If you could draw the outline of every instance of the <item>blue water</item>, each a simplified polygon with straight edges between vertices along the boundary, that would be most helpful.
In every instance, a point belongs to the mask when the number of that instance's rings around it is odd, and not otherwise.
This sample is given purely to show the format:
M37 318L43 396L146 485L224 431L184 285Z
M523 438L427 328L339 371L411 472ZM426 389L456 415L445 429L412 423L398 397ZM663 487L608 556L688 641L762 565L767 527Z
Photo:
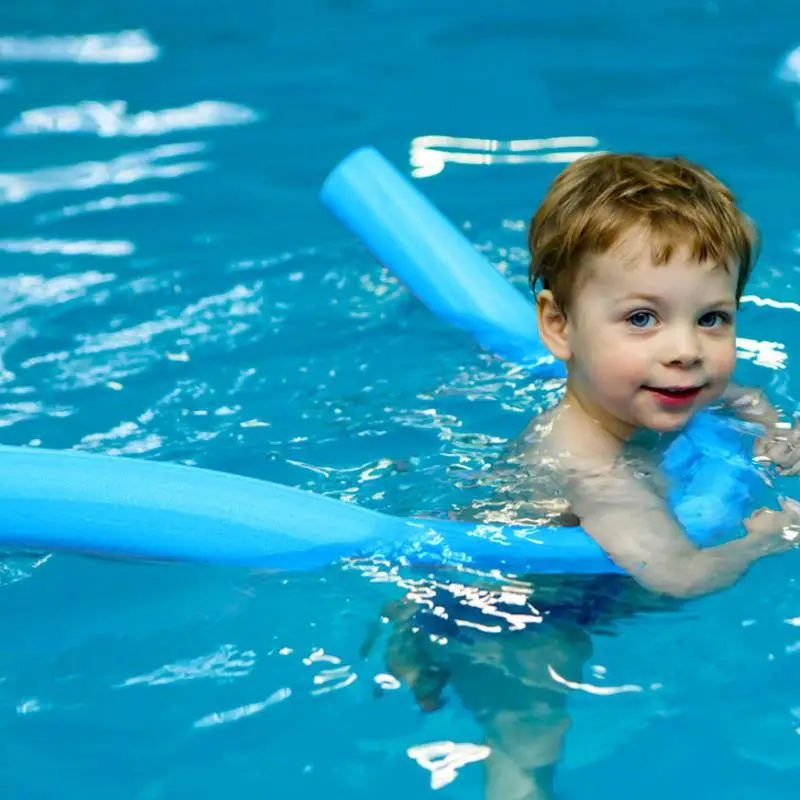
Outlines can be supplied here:
M441 510L550 397L422 310L321 208L315 194L327 171L354 146L373 143L409 175L516 283L525 286L524 224L568 154L600 149L679 153L703 162L730 182L762 230L765 246L742 313L740 379L760 385L790 415L800 397L798 309L800 130L800 11L779 0L676 0L453 3L388 0L81 2L5 0L0 11L0 419L3 443L87 450L196 464L300 486L399 514ZM480 765L423 767L438 742L455 742L454 758L469 761L481 732L455 701L437 714L421 716L405 690L373 696L383 670L379 648L365 661L358 651L365 630L392 589L383 576L336 569L289 579L229 570L111 563L67 556L10 554L0 565L0 794L10 798L205 798L254 794L277 798L430 796L479 798ZM800 594L795 579L800 562L795 554L761 564L730 592L691 605L685 613L632 619L598 640L585 681L607 693L574 692L573 725L558 786L564 798L795 798L800 770ZM555 137L582 138L523 148L516 164L502 145L488 164L462 163L488 147L464 139L515 141ZM797 497L796 478L775 487Z

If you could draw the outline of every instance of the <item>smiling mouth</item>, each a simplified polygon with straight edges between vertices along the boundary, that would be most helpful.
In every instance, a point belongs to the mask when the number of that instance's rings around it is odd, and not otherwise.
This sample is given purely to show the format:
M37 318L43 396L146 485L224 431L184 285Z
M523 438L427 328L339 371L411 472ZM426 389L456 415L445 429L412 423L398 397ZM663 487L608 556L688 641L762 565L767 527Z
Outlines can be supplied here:
M654 396L663 406L672 407L676 407L688 405L694 401L704 387L705 386L677 387L661 387L645 386L644 388Z
M690 396L694 395L700 392L703 386L679 387L665 387L645 386L649 391L664 395L677 397Z

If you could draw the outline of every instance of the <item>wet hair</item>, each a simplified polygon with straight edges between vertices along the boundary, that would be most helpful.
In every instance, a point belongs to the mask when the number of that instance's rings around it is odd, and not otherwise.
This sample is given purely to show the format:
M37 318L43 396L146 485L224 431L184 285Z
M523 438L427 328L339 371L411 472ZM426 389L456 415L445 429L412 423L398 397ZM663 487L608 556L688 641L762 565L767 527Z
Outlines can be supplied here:
M586 255L609 252L629 231L642 230L651 243L653 264L668 264L677 248L687 247L693 259L701 263L708 262L738 271L736 298L740 298L757 258L758 234L755 225L740 209L731 190L705 169L680 157L668 158L631 154L603 154L585 156L574 162L556 177L531 221L528 232L528 244L531 255L529 282L534 291L539 287L551 290L559 307L566 313L582 276L581 267Z

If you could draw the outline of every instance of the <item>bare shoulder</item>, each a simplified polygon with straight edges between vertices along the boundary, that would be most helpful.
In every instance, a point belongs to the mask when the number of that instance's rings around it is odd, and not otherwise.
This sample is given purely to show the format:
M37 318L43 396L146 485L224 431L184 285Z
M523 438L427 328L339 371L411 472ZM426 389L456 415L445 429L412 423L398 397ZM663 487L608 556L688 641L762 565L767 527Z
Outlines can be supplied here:
M660 469L657 452L635 443L623 446L619 441L596 429L579 417L553 415L535 427L538 436L529 438L524 454L525 463L546 468L553 482L558 485L560 494L569 506L571 513L582 519L585 515L594 516L598 511L621 510L626 509L640 513L657 508L661 508L669 487Z
M457 517L492 523L537 525L542 524L577 525L564 498L556 460L549 457L550 418L546 415L540 415L532 420L517 438L508 443L502 457L480 478L480 484L490 492L455 512Z

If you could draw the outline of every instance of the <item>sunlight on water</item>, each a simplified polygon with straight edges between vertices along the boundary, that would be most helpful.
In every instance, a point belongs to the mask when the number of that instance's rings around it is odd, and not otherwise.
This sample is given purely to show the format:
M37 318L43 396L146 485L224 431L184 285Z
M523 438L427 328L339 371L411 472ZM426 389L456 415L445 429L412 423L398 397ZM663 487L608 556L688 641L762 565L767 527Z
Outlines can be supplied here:
M107 257L115 257L128 256L134 253L135 247L132 242L121 240L51 240L38 238L24 240L0 239L0 252L15 253L25 253L33 255L47 255L58 254L66 256L74 256L85 255Z
M120 196L109 196L82 204L70 205L54 211L50 211L37 215L35 222L42 224L50 223L63 219L84 215L151 205L174 204L181 201L181 196L168 192L153 192L141 194L128 194Z
M209 168L209 163L201 161L181 161L164 164L160 161L203 152L206 146L201 143L183 143L172 145L163 145L148 150L126 154L105 162L87 162L61 167L46 167L23 173L0 173L0 205L24 202L38 196L63 191L88 191L111 185L126 185L144 180L161 179L174 179Z
M15 62L39 61L57 63L72 62L84 64L133 64L150 62L157 59L160 54L159 48L144 30L131 30L117 33L95 34L80 36L44 36L38 37L4 36L0 37L0 61Z
M590 136L564 136L541 139L526 139L505 141L438 135L418 136L412 140L410 158L413 178L427 178L440 174L448 163L464 165L520 165L541 163L568 164L592 152L597 152L598 140Z
M800 46L791 51L779 67L778 72L778 78L788 83L800 83Z
M453 782L458 776L458 770L466 765L484 760L490 755L490 749L484 745L477 745L469 743L457 743L450 741L434 742L409 748L407 752L409 757L422 767L430 772L430 784L432 789L437 790Z
M251 651L240 652L232 645L224 645L216 652L183 662L165 665L146 675L140 675L127 679L116 688L124 688L144 684L150 686L158 686L183 681L201 679L227 679L247 676L256 664L256 654Z
M128 114L126 101L118 100L106 104L88 101L81 102L75 106L56 106L25 111L18 118L7 125L3 131L10 137L49 134L91 133L104 138L162 136L172 132L222 126L249 124L258 120L258 115L248 108L229 103L213 101L203 101L184 107Z
M235 708L212 713L195 721L192 727L199 728L207 728L241 720L261 712L271 706L289 699L292 694L291 690L287 687L277 690L264 700Z

